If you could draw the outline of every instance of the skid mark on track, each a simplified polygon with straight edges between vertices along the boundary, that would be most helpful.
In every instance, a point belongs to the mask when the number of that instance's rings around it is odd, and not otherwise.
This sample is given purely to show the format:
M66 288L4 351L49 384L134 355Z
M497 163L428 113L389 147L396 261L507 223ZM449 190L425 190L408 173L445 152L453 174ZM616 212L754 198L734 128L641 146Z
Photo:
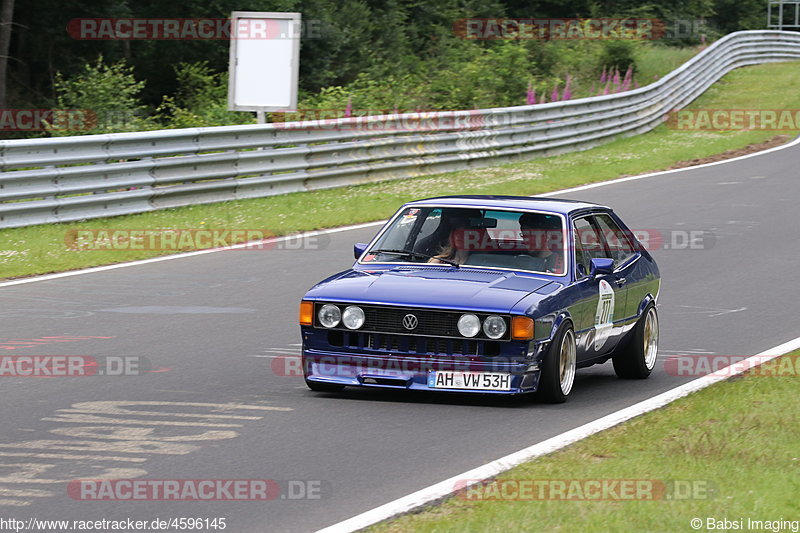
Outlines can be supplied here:
M57 343L68 343L86 340L103 339L112 339L116 336L84 336L60 335L58 336L44 336L36 338L8 339L0 339L0 350L13 350L23 348L28 348L36 346L49 345Z
M31 489L30 485L50 487L82 478L101 479L135 478L144 476L149 472L143 468L114 466L120 463L140 465L152 457L169 455L180 456L189 454L212 442L236 438L246 423L263 419L268 414L293 411L287 407L238 403L175 402L161 401L118 401L78 402L40 420L59 424L48 431L59 438L36 439L20 442L0 443L0 506L23 507L32 504L35 499L56 496L59 492L52 490Z
M728 309L709 307L685 305L679 305L680 308L688 309L690 310L681 312L681 314L704 314L708 317L714 317L740 312L747 310L747 307L743 307L736 309Z

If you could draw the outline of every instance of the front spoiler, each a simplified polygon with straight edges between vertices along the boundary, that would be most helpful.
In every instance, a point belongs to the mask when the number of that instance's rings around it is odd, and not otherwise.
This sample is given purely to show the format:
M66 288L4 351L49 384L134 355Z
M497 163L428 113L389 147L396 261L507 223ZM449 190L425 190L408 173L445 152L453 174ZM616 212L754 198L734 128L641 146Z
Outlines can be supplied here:
M448 392L471 393L499 395L511 395L535 392L538 386L540 371L536 361L487 358L481 361L467 360L463 358L364 355L305 349L303 353L303 366L305 379L312 382L361 387ZM505 391L489 390L478 390L429 387L428 382L428 371L445 371L500 372L512 374L510 390Z

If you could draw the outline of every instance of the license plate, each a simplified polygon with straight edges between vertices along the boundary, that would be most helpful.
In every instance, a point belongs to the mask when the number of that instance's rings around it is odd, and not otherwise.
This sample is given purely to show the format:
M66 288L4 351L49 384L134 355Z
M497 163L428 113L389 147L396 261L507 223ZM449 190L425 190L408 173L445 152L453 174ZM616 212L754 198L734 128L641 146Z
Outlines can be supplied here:
M510 390L511 386L511 374L505 373L469 372L439 371L430 371L428 375L428 386L432 388L440 388L474 390Z

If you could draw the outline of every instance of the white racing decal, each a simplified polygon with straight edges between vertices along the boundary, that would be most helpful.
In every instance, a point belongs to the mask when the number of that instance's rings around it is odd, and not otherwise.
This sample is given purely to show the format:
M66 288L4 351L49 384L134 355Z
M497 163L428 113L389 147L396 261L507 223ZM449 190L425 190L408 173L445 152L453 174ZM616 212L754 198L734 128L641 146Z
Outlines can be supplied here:
M595 333L594 342L594 350L597 351L601 349L610 335L613 325L613 320L615 301L615 296L612 287L606 280L602 279L599 283L599 293L600 297L596 311L594 322Z

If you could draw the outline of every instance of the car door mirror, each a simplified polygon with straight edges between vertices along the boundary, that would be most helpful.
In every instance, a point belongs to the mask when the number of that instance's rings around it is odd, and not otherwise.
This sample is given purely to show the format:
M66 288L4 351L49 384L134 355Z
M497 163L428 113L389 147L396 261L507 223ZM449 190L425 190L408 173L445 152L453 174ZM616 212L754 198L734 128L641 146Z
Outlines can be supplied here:
M354 246L353 251L354 249L354 255L356 259L359 259L366 249L368 245L368 243L356 243Z
M591 260L590 275L593 277L600 275L609 274L613 274L614 260L609 258L593 258Z

